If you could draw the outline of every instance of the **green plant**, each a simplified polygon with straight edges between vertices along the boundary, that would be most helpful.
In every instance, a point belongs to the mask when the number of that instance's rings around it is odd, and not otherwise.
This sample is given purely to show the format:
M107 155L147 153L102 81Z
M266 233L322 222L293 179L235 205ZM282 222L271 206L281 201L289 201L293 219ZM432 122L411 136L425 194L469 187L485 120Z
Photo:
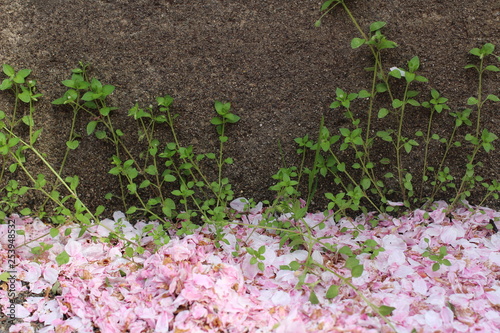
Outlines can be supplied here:
M387 317L395 308L388 306L376 306L353 285L352 279L362 276L364 268L357 256L364 255L374 260L384 249L373 239L357 239L364 226L349 219L353 227L342 227L341 232L350 235L355 246L339 246L331 241L331 237L313 237L313 228L324 229L326 220L333 216L337 221L352 212L374 210L380 213L394 210L397 206L389 201L391 197L403 198L405 208L426 206L444 191L454 191L452 205L470 196L470 189L480 182L487 190L487 196L498 198L500 186L496 180L486 181L476 174L478 153L492 151L496 135L481 127L480 116L484 103L500 101L495 95L483 96L482 79L486 71L499 71L495 65L485 65L483 61L493 55L494 45L487 44L470 52L481 60L479 64L465 67L476 69L479 75L477 96L468 99L469 109L449 113L456 121L449 139L433 133L435 118L449 110L446 98L432 88L428 100L418 101L414 84L427 82L426 78L418 74L420 63L418 57L410 58L405 69L394 67L389 70L383 65L383 50L398 47L382 33L385 22L374 22L365 34L342 0L327 0L321 9L328 12L338 5L343 7L360 33L360 37L352 39L351 48L367 47L375 62L368 70L374 74L368 88L353 93L338 88L330 108L343 110L349 125L332 134L322 117L316 139L306 136L295 139L301 159L299 167L284 165L273 177L275 184L269 188L276 192L276 198L257 225L233 222L281 236L280 245L307 251L306 260L292 262L280 268L295 272L299 280L297 287L309 291L309 300L314 304L319 302L315 289L321 281L305 282L308 275L317 275L316 267L331 272L360 297L394 329ZM58 171L35 146L40 134L33 121L34 103L41 95L36 93L36 81L27 80L30 70L14 71L11 66L3 65L7 77L0 86L1 90L12 90L15 102L12 117L0 111L0 152L3 158L2 179L5 171L25 173L31 183L29 187L11 179L6 182L0 203L4 215L20 208L17 200L29 191L37 191L47 197L39 214L44 214L45 203L52 201L56 207L51 218L54 225L61 225L69 216L83 226L82 231L97 222L105 208L101 206L92 213L80 199L77 189L81 180L76 176L64 176L63 167L69 153L78 148L80 140L85 139L75 131L76 119L82 112L88 115L86 133L114 147L109 173L117 177L120 186L119 193L109 193L106 198L120 200L128 217L146 217L162 221L158 228L146 227L142 233L152 236L158 247L170 242L169 232L175 230L178 235L191 235L201 222L215 227L215 241L224 241L222 229L235 214L226 207L234 196L229 180L223 177L223 169L234 162L231 158L224 158L224 146L228 141L228 125L238 122L240 118L231 112L231 103L214 102L216 114L211 120L218 138L219 148L217 153L196 154L193 146L183 146L177 136L174 122L180 115L173 113L173 98L167 95L156 98L156 105L142 108L136 103L127 113L138 125L137 136L144 149L138 154L134 154L125 140L130 134L118 129L113 122L113 113L117 108L109 104L109 97L116 88L88 75L89 65L82 64L72 72L71 78L62 82L68 89L54 104L71 107L73 115L64 158ZM331 178L342 191L324 194L330 201L323 220L310 226L305 218L317 188L319 175ZM453 149L464 145L471 150L464 175L460 177L446 165L446 158ZM428 125L413 135L404 132L403 125L411 108L419 108L429 113ZM246 239L237 239L234 256L243 249L251 256L250 263L265 271L265 246L253 249ZM118 220L117 227L106 237L93 239L105 242L126 241L125 258L144 251L136 242L140 237L127 241L119 230L122 224ZM318 245L349 273L345 276L313 260L313 248ZM412 174L406 167L406 157L418 147L424 146L423 175ZM434 261L433 271L449 263L445 246L436 255L429 247L422 255ZM43 162L47 173L32 174L25 166L27 152ZM444 146L444 157L434 166L429 158L431 145L434 141ZM394 152L378 161L373 161L373 146L386 143ZM463 125L472 126L471 116L475 110L477 114L475 131L465 135L463 140L457 138ZM376 119L393 120L395 127L382 129L372 134ZM356 108L360 99L368 99L367 117L358 117ZM324 297L330 301L339 294L340 284L331 284ZM204 172L205 162L216 166L216 174L211 180ZM169 129L169 141L162 140L156 134L159 126ZM41 243L30 250L39 257L50 247ZM17 113L19 103L27 104L28 113L19 118ZM301 200L300 184L305 180L307 189L306 200ZM66 263L70 256L63 251L56 259L59 264ZM311 169L305 166L306 156L310 152L315 158ZM28 129L27 138L18 133L21 127ZM345 158L350 153L356 162L349 164ZM60 231L54 227L49 234L54 238ZM426 195L426 183L431 185L430 195ZM256 204L250 199L245 211ZM30 208L24 208L20 213L31 214ZM397 94L393 86L398 86L403 93ZM379 168L386 172L380 178ZM376 218L370 222L375 226Z
M315 24L319 26L324 15L337 6L342 6L362 36L351 39L351 47L355 49L366 45L373 58L373 66L365 69L373 73L369 88L354 92L347 92L340 88L336 88L336 98L329 107L342 110L352 126L339 129L339 134L331 134L321 119L319 141L311 142L307 137L295 139L300 147L299 154L308 148L315 156L314 166L310 171L312 175L331 176L333 181L343 189L336 193L325 193L330 202L328 209L337 210L336 219L349 211L361 211L366 213L368 209L384 212L396 211L399 207L390 202L391 198L402 198L404 209L425 207L438 198L448 197L452 208L471 196L471 191L480 182L487 190L482 202L489 196L498 197L499 188L497 180L486 181L476 173L481 164L477 159L480 152L489 153L494 149L493 143L498 137L487 129L481 129L481 111L486 102L499 102L499 97L490 94L483 98L483 77L486 72L496 72L500 69L494 65L486 65L485 61L494 54L494 44L487 43L480 48L473 48L470 53L479 58L479 65L471 64L464 67L476 69L479 75L477 94L467 100L468 108L462 111L449 112L448 100L435 89L430 89L430 98L421 102L417 98L421 93L413 88L429 81L418 73L420 62L417 56L408 61L406 68L393 67L387 70L383 63L383 54L385 50L397 47L396 43L388 39L382 32L386 22L373 22L367 34L361 28L343 0L328 0L320 7L325 13ZM430 110L427 125L413 135L404 131L407 113L420 110ZM459 177L461 170L454 170L446 162L450 152L458 147L469 149L464 173ZM434 133L436 119L442 114L456 118L450 137L446 138ZM423 164L421 174L417 175L408 168L409 155L415 152L415 148L423 146ZM439 162L429 160L431 141L444 146L444 153ZM460 138L459 133L464 125L472 125L471 116L474 111L477 115L475 131ZM380 151L385 144L391 146L393 152L377 161L373 159L374 146ZM384 120L389 124L395 124L395 128L377 130L373 136L374 119ZM367 105L365 110L356 109L357 105ZM359 98L369 102L358 103Z
M21 164L25 161L24 150L26 149L21 147L15 149L19 142L18 137L12 133L23 125L28 127L30 140L33 144L42 131L33 131L33 114L35 110L34 103L43 95L36 93L36 80L27 79L32 70L22 69L16 72L11 66L4 64L2 67L3 73L7 76L0 85L0 90L5 91L11 91L14 96L14 103L13 110L10 116L5 112L0 109L0 128L4 128L9 131L0 131L0 151L1 159L0 182L4 181L4 185L2 188L2 193L6 193L0 202L0 219L4 219L7 213L18 207L18 199L28 191L27 187L19 185L18 181L13 179L5 180L5 172L14 173L18 170L19 163L13 161L10 157L12 153ZM32 213L28 208L24 208L23 213ZM23 108L23 115L19 117L20 109ZM27 113L25 108L21 105L27 105Z
M210 120L215 127L219 141L219 153L195 154L193 146L182 146L177 136L175 128L175 120L179 115L171 112L173 98L167 95L156 99L157 107L142 108L137 104L129 110L128 115L134 119L138 126L137 138L144 143L145 150L136 157L127 146L124 132L114 127L111 115L116 108L109 105L106 98L116 89L111 85L104 85L97 79L88 77L87 66L81 64L80 68L75 69L70 80L66 80L62 83L69 88L62 97L52 103L71 106L75 114L81 110L90 115L90 120L87 125L87 133L114 146L115 152L112 158L112 167L108 172L118 177L120 188L120 194L108 193L106 199L119 198L128 216L146 216L163 221L165 231L176 227L178 235L191 234L198 226L200 219L206 223L219 223L219 231L227 215L227 203L234 198L229 179L223 177L223 166L234 163L231 158L224 158L223 153L224 144L228 141L227 125L235 123L241 118L231 112L231 104L216 101L214 107L217 115ZM202 160L214 161L217 170L216 180L209 180L203 171ZM172 141L164 143L156 136L158 126L165 126L170 130ZM176 183L178 188L169 191ZM132 197L139 204L132 204Z
M266 250L265 246L261 246L258 250L255 250L250 247L246 248L247 253L251 255L250 264L255 265L253 264L257 264L260 271L264 271L265 267L263 262L261 261L266 259L263 255L264 254Z
M457 136L458 130L464 125L471 125L470 117L473 110L455 111L448 114L455 119L451 137L444 138L433 132L435 119L440 114L451 109L447 105L448 100L435 89L430 89L430 98L421 102L415 98L420 94L411 87L417 83L425 83L429 81L417 72L420 66L419 57L413 57L404 69L395 67L386 70L382 61L382 50L398 47L396 43L387 39L381 32L386 22L376 22L370 25L368 34L364 33L343 0L327 0L320 9L329 11L339 4L344 8L361 34L361 38L354 38L351 43L352 49L366 45L373 56L374 65L367 69L373 73L372 81L369 89L353 93L337 88L335 101L331 105L332 109L343 108L345 117L350 121L351 128L339 128L339 134L332 135L321 118L317 142L307 136L294 139L299 147L297 151L303 158L299 167L285 165L272 177L277 181L270 189L276 192L278 198L266 212L258 226L274 232L281 237L281 246L301 247L308 251L307 259L303 262L294 261L280 268L296 271L299 277L297 288L304 286L310 291L310 302L315 303L319 302L314 290L317 283L305 283L306 273L314 273L314 266L330 271L355 291L394 329L385 316L390 315L395 308L387 306L376 307L351 284L350 278L362 276L363 268L356 256L365 252L373 259L384 250L375 240L369 239L358 243L359 249L355 251L347 246L340 248L321 239L314 239L304 218L311 199L314 195L318 176L332 176L335 184L340 185L343 191L325 194L330 201L325 219L333 213L337 221L351 211L368 211L368 207L382 213L396 210L399 204L390 203L389 197L403 197L403 208L421 207L431 204L440 193L454 189L451 207L471 195L468 191L477 182L482 181L481 177L474 175L475 159L480 148L487 153L493 149L492 143L497 137L484 129L480 134L480 109L485 101L497 102L498 98L492 94L481 100L482 86L481 74L485 71L498 71L497 66L483 67L483 58L493 53L494 48L490 43L470 53L481 58L480 66L470 65L465 68L476 68L480 74L478 93L479 98L469 99L468 104L477 106L478 112L476 134L464 135L465 141L471 143L472 155L468 156L467 170L459 186L454 183L456 177L445 163L449 152L455 147L460 147L464 144ZM332 253L346 257L344 266L351 271L351 277L344 277L313 260L311 254L313 244L319 244ZM411 108L421 108L429 110L429 120L426 127L412 137L403 131L406 111ZM421 145L425 146L422 176L417 178L405 168L405 157ZM370 154L375 144L385 144L392 146L394 154L375 162ZM431 165L429 155L432 140L445 146L445 153L437 165ZM433 254L430 249L423 254L436 262L432 270L438 270L441 264L448 265L446 248L441 247L438 254ZM371 134L375 117L381 120L387 117L394 119L396 127L377 131L375 135ZM366 119L357 118L353 109L359 99L369 99ZM298 199L301 194L299 188L303 175L309 175L307 185L308 191L307 202L301 203ZM488 191L486 196L498 197L498 183L495 179L492 183L483 182ZM350 232L355 240L364 226L353 224L353 228L343 228L340 232ZM312 151L314 155L313 168L304 167L306 151ZM331 299L338 295L339 285L332 285L327 289L326 298ZM263 253L252 250L254 264L261 264L264 259ZM346 152L351 152L356 162L350 165L343 158ZM390 85L402 85L402 95L397 97ZM276 219L275 213L285 213L290 217L285 221ZM425 195L425 183L432 185L430 195ZM376 170L381 167L388 169L381 178ZM389 103L386 107L374 108L385 101ZM377 225L377 219L371 219L372 226ZM321 18L315 23L318 27L321 23ZM391 162L395 170L389 170ZM416 182L421 180L419 189Z
M439 253L435 255L429 246L430 242L428 238L424 238L424 240L428 245L427 250L423 252L422 256L427 257L431 260L435 262L432 267L433 272L434 271L438 271L440 269L441 265L450 266L451 266L451 264L449 260L444 258L447 254L447 250L445 246L441 246L439 249Z
M80 199L77 190L80 179L76 176L62 177L62 166L59 172L49 163L45 155L38 150L35 146L43 129L37 129L34 121L35 103L41 95L36 92L36 80L26 80L31 71L23 69L17 72L10 65L3 65L3 72L9 77L1 82L0 90L12 90L14 97L14 107L10 115L3 111L0 112L0 151L3 166L0 181L4 181L4 172L7 168L11 174L22 172L31 186L22 185L17 180L8 179L1 192L5 194L0 202L1 206L0 218L4 219L9 214L16 210L23 214L35 214L39 216L45 216L45 211L34 212L28 207L19 210L20 206L17 200L29 191L37 192L55 204L54 211L50 218L54 226L61 226L69 217L81 224L81 235L90 226L99 222L99 216L104 211L104 207L100 206L92 213ZM28 154L41 161L45 169L38 168L37 173L31 172L26 165L26 158ZM43 244L32 249L33 254L41 255L48 249ZM35 241L49 235L55 238L59 232L58 228L52 228L49 233L30 241ZM65 263L69 258L64 251L56 258L59 264ZM28 112L19 118L20 101L26 104ZM55 190L61 186L63 192ZM119 235L125 241L130 244L132 243ZM17 231L21 236L23 231ZM56 179L51 183L50 178ZM71 232L68 228L65 232ZM25 243L17 247L27 245ZM27 132L23 129L27 127Z

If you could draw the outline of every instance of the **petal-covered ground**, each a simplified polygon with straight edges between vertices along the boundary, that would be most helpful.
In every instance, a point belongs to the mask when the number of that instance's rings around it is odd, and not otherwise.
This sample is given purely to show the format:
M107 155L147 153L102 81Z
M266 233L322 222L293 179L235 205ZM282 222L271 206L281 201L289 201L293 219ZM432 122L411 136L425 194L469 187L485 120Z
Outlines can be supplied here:
M286 270L282 267L294 261L301 263L309 257L306 250L280 247L280 238L271 232L233 224L225 227L227 243L220 242L221 248L214 247L212 232L207 228L181 239L174 237L153 255L152 238L144 236L143 231L147 223L139 222L133 226L123 219L123 214L115 213L114 220L101 221L109 227L120 227L129 240L136 236L147 250L142 255L126 259L123 242L103 243L98 239L109 235L104 227L93 227L80 238L78 225L63 225L58 236L38 238L51 228L38 219L13 217L17 230L24 230L25 235L16 235L16 245L32 239L37 240L16 250L16 293L27 291L38 296L27 297L23 303L16 305L16 316L24 321L11 327L10 332L35 332L31 325L37 322L38 332L177 332L391 332L394 328L399 332L500 332L500 235L486 228L491 220L500 220L500 213L487 208L461 208L445 214L446 204L438 201L431 211L416 210L399 218L389 216L361 216L355 220L343 218L338 224L331 218L325 220L322 230L316 225L325 219L323 213L307 214L303 221L313 228L313 237L329 237L322 240L340 248L347 244L364 267L362 275L351 280L358 292L343 283L337 275L316 267L305 279L304 283L316 283L314 290L320 303L314 305L309 301L310 291L307 286L296 288L301 271ZM345 277L351 277L351 271L344 267L346 255L331 252L318 244L311 251L311 259ZM7 256L8 234L7 225L0 225L2 271L9 271ZM246 246L257 250L265 246L263 271L250 262L253 257L246 250ZM446 246L446 254L441 260L447 259L450 265L441 264L438 270L432 270L436 261L423 255L427 250L439 256L441 246ZM392 323L392 327L367 304L366 299L378 307L383 305L395 308L387 318ZM360 248L367 239L371 239L386 250L372 256L373 252L361 253ZM254 209L238 222L256 225L262 217L262 210ZM7 287L0 289L2 311L8 316L9 297ZM58 266L55 258L64 251L70 255L69 263ZM330 285L340 285L338 296L331 299L325 296ZM43 243L54 246L36 256L30 249ZM353 237L353 225L363 225L365 230ZM369 222L375 217L381 221L375 228ZM65 237L64 230L70 227L73 231ZM276 217L285 221L289 216ZM57 288L56 295L49 291ZM351 229L342 232L343 226Z

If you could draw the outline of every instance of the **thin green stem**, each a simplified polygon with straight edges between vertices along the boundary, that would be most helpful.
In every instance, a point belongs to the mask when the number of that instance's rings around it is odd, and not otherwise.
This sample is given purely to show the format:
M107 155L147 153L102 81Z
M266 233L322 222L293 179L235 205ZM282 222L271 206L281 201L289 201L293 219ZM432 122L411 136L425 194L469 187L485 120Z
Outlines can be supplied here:
M220 204L221 195L222 191L222 177L223 157L223 140L218 139L220 142L219 153L218 170L218 192L216 195L217 205L216 203L217 208ZM223 122L221 126L221 132L220 137L224 137L225 127L226 122L224 118L222 120Z
M409 86L408 82L405 87L403 103L400 108L399 121L397 137L396 142L396 155L397 165L398 179L403 197L403 199L406 203L407 197L406 192L403 181L402 170L403 172L402 163L401 150L402 146L401 144L402 136L402 132L404 117L405 109L407 94Z
M478 93L477 104L477 109L478 115L477 113L476 133L476 138L479 138L480 132L480 126L481 112L482 102L481 104L482 98L482 76L484 71L483 66L483 58L481 57L479 69L478 68L479 75L478 84L478 88L477 95Z
M81 202L82 207L89 215L94 222L95 223L103 227L114 234L116 231L102 224L92 212L78 198L77 193L72 189L69 186L55 170L52 166L43 156L40 152L31 145L15 135L14 133L7 129L6 129L10 134L18 138L20 143L35 153L37 156L49 170L59 181L66 189L74 199ZM36 181L28 170L24 166L22 162L15 154L11 152L12 157L16 160L25 173L30 179L34 184ZM50 197L55 203L61 207L65 207L63 203L57 199L52 196L42 188L38 189L46 196ZM139 247L139 245L132 241L117 235L119 238L136 246ZM27 244L23 244L22 246Z
M422 174L422 183L421 181L419 200L421 200L423 195L423 191L426 177L427 165L428 154L428 150L430 142L431 125L433 120L434 110L435 112L434 108L431 108L431 112L429 118L429 120L427 126L427 130L425 142L426 143L424 151L424 158Z
M364 190L362 190L363 194L363 197L367 199L370 204L381 214L382 212L378 206L373 202ZM347 176L353 185L357 187L360 187L358 182L346 171L343 172L347 175ZM330 147L329 151L334 158L337 164L337 165L342 163L340 161L338 158L335 154ZM345 188L346 190L348 189L346 188Z

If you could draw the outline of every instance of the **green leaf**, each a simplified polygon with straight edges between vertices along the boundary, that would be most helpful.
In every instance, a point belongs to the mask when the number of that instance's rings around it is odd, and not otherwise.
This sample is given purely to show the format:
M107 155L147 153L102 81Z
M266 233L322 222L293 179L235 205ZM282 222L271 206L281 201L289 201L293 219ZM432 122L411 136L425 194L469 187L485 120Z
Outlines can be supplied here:
M218 101L216 101L214 105L217 113L222 116L226 115L229 112L231 105L230 103L222 103Z
M344 254L348 256L352 256L353 254L351 248L347 246L343 246L339 251L340 254Z
M19 83L23 83L25 82L25 78L31 73L31 70L27 69L21 69L15 76L13 79L14 82Z
M405 74L405 78L406 82L410 83L411 82L414 80L415 80L416 75L414 73L410 72L406 72Z
M378 83L376 86L376 90L378 93L382 93L387 91L387 85L384 83Z
M108 96L109 95L115 90L115 86L111 85L104 85L102 89L102 92L104 96Z
M12 77L15 75L15 70L10 65L4 64L3 67L3 71L7 76Z
M500 101L499 97L498 97L495 95L489 94L486 99L489 100L496 102Z
M438 91L436 89L432 89L431 91L431 95L433 99L438 99L440 95Z
M481 56L481 52L479 48L474 48L470 50L469 53L470 53L476 56Z
M31 127L34 126L34 122L32 116L30 115L26 115L21 118L24 124L26 124L26 125Z
M310 295L309 300L311 303L312 304L319 304L319 301L315 293L313 292L315 291L311 291Z
M378 131L376 134L377 136L381 138L385 141L390 142L392 142L393 138L392 140L391 134L385 131Z
M152 165L149 165L145 170L145 172L149 174L150 175L157 175L158 173L156 166Z
M464 66L464 69L468 69L473 68L477 70L478 70L477 66L472 64L467 64L469 65Z
M148 180L144 180L144 182L143 180L139 186L140 189L147 187L152 183Z
M102 89L102 83L98 80L96 78L92 78L91 83L91 87L92 91L96 92L100 92Z
M364 265L357 265L353 267L352 267L351 271L352 277L360 277L362 275L364 267L362 266Z
M393 48L397 47L397 44L395 42L387 40L386 41L385 38L380 42L379 41L378 48L379 50L391 48Z
M17 96L21 101L25 103L29 103L31 99L31 96L29 91L27 90L25 90Z
M30 138L30 143L33 145L35 143L42 132L43 130L43 128L41 128L39 129L33 133L33 134Z
M373 32L380 29L386 25L386 22L380 21L379 21L372 23L370 26L370 32Z
M364 178L360 183L360 184L364 190L368 189L370 187L371 183L370 179L368 178Z
M413 99L409 99L408 98L407 103L413 106L418 106L416 107L420 106L420 103L417 101Z
M391 307L383 305L379 307L379 311L381 315L386 316L391 315L394 310L396 309L395 307Z
M100 115L104 116L108 116L111 110L111 108L109 107L102 107L104 108L100 108L99 111Z
M87 135L91 135L94 131L98 122L96 121L92 121L88 123L86 128L87 134Z
M404 71L401 70L397 68L393 69L393 70L389 72L389 76L390 75L394 77L399 79L400 78L403 76Z
M478 104L478 100L474 97L470 97L467 101L467 104L470 105L474 105Z
M485 67L485 70L496 72L499 72L500 70L497 66L491 65L489 65Z
M13 147L17 145L20 141L21 140L17 137L12 137L10 138L9 139L7 145L9 147Z
M235 123L239 121L240 119L240 117L234 114L230 113L224 116L224 118L226 118L229 123Z
M165 201L163 206L162 207L162 211L168 219L169 218L172 216L172 210L176 209L175 208L175 204L173 200L169 198L168 197Z
M6 90L11 88L13 84L12 85L12 80L10 79L4 79L0 85L0 90Z
M442 263L446 266L451 266L451 262L447 259L443 259L445 260L442 260Z
M398 108L402 106L403 105L403 101L402 101L398 99L394 99L392 103L392 107L394 108Z
M97 131L96 130L95 135L98 139L103 139L107 137L106 132L104 131Z
M389 111L389 110L385 108L381 108L378 113L378 118L380 118L378 119L383 118L388 115Z
M10 276L10 273L6 272L4 272L0 274L0 281L2 281L7 282Z
M129 208L125 213L126 214L132 214L136 212L137 211L137 207L133 206Z
M223 124L223 120L221 118L217 117L213 117L211 120L211 123L214 125L219 125Z
M409 70L412 74L413 73L419 69L420 64L418 56L414 56L408 63Z
M56 262L57 262L59 266L63 265L69 262L70 255L69 257L69 255L65 250L58 255L56 257Z
M336 0L328 0L324 2L321 7L320 11L324 11L325 10L335 1L338 1Z
M99 205L96 209L96 210L94 215L97 216L101 215L104 212L105 208L103 205Z
M481 50L485 55L489 55L493 53L495 48L495 45L490 43L486 43L481 49Z
M265 266L262 262L258 262L257 265L259 270L263 272L265 270Z
M94 101L92 100L96 99L94 95L96 95L91 91L89 91L87 92L83 95L81 99L85 101Z
M77 140L73 140L71 141L67 141L66 144L68 148L72 150L76 149L79 145L79 141Z
M339 293L339 286L337 285L331 285L327 291L326 296L327 299L331 299L336 297Z
M358 48L363 45L366 41L365 39L359 38L353 38L351 41L351 48L354 49Z
M301 265L297 261L294 261L290 262L289 266L291 270L296 271L300 269Z
M170 174L167 174L163 176L163 180L167 182L172 182L176 181L176 177L175 176Z
M75 81L73 80L63 80L61 83L65 86L71 88L76 88L75 83Z
M51 228L49 233L52 238L56 237L59 233L59 229L55 228Z
M371 94L366 90L361 90L360 92L359 90L358 97L359 98L367 98L371 97Z

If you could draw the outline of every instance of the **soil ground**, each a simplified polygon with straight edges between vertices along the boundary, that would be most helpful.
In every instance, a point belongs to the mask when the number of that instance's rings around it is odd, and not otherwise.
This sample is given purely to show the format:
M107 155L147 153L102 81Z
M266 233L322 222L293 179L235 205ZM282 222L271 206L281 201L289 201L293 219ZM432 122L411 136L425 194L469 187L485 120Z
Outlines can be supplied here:
M136 103L143 107L155 103L155 97L169 94L174 97L173 111L180 114L177 124L180 141L185 145L194 145L197 152L213 152L218 148L217 137L209 119L215 115L213 105L215 100L232 102L233 112L241 117L240 122L229 127L226 155L234 158L235 164L225 169L236 194L257 200L270 199L275 195L268 189L273 183L271 177L283 165L298 165L299 161L293 139L308 134L315 138L322 115L332 134L349 123L339 111L328 109L338 87L350 92L369 88L371 74L362 70L372 62L368 48L350 49L350 40L360 36L340 6L324 17L322 27L313 27L320 14L320 2L316 0L269 1L265 0L206 1L148 0L74 0L0 1L0 61L16 68L30 68L44 96L37 105L36 124L44 129L38 148L57 166L61 161L71 121L70 110L50 103L66 90L59 82L70 77L71 71L81 61L91 64L91 74L105 83L117 86L110 103L119 108L112 116L117 128L122 129L136 152L144 148L137 141L135 124L126 111ZM477 94L477 74L462 67L475 60L467 51L488 42L500 45L500 4L496 1L420 0L351 0L347 4L366 32L371 22L386 21L385 36L399 44L398 49L385 51L385 67L405 67L408 60L417 54L422 62L420 74L429 78L429 84L420 86L426 97L430 88L435 88L448 98L451 110L464 110L468 97ZM81 179L80 196L91 208L104 203L110 212L122 208L119 202L104 202L105 192L117 192L117 180L108 174L113 148L84 133L89 117L81 116L76 129L82 136L79 148L71 154L64 175L79 175ZM484 164L479 173L487 180L498 179L499 149L480 156ZM427 125L427 110L411 109L404 128L408 136ZM482 125L494 132L500 125L498 105L485 104L481 118ZM339 192L331 179L322 180L313 208L322 210L327 204L321 192ZM498 74L485 74L484 93L499 93ZM422 145L405 161L409 170L417 171L422 164ZM451 133L452 118L441 117L433 131L444 137ZM461 154L451 158L448 166L456 172L463 171L465 156ZM0 109L7 110L12 107L12 99L5 94L0 94ZM386 147L376 147L372 155L376 160L389 154ZM431 151L431 162L436 163L444 152L439 146ZM40 164L34 158L27 160L31 170L39 170ZM471 198L471 203L479 203L482 193L478 188ZM386 129L387 122L377 120L374 125L375 130ZM39 198L25 197L26 205L37 205ZM491 199L486 205L498 209L499 203ZM363 118L363 104L355 114ZM215 170L208 167L208 173L213 177Z

